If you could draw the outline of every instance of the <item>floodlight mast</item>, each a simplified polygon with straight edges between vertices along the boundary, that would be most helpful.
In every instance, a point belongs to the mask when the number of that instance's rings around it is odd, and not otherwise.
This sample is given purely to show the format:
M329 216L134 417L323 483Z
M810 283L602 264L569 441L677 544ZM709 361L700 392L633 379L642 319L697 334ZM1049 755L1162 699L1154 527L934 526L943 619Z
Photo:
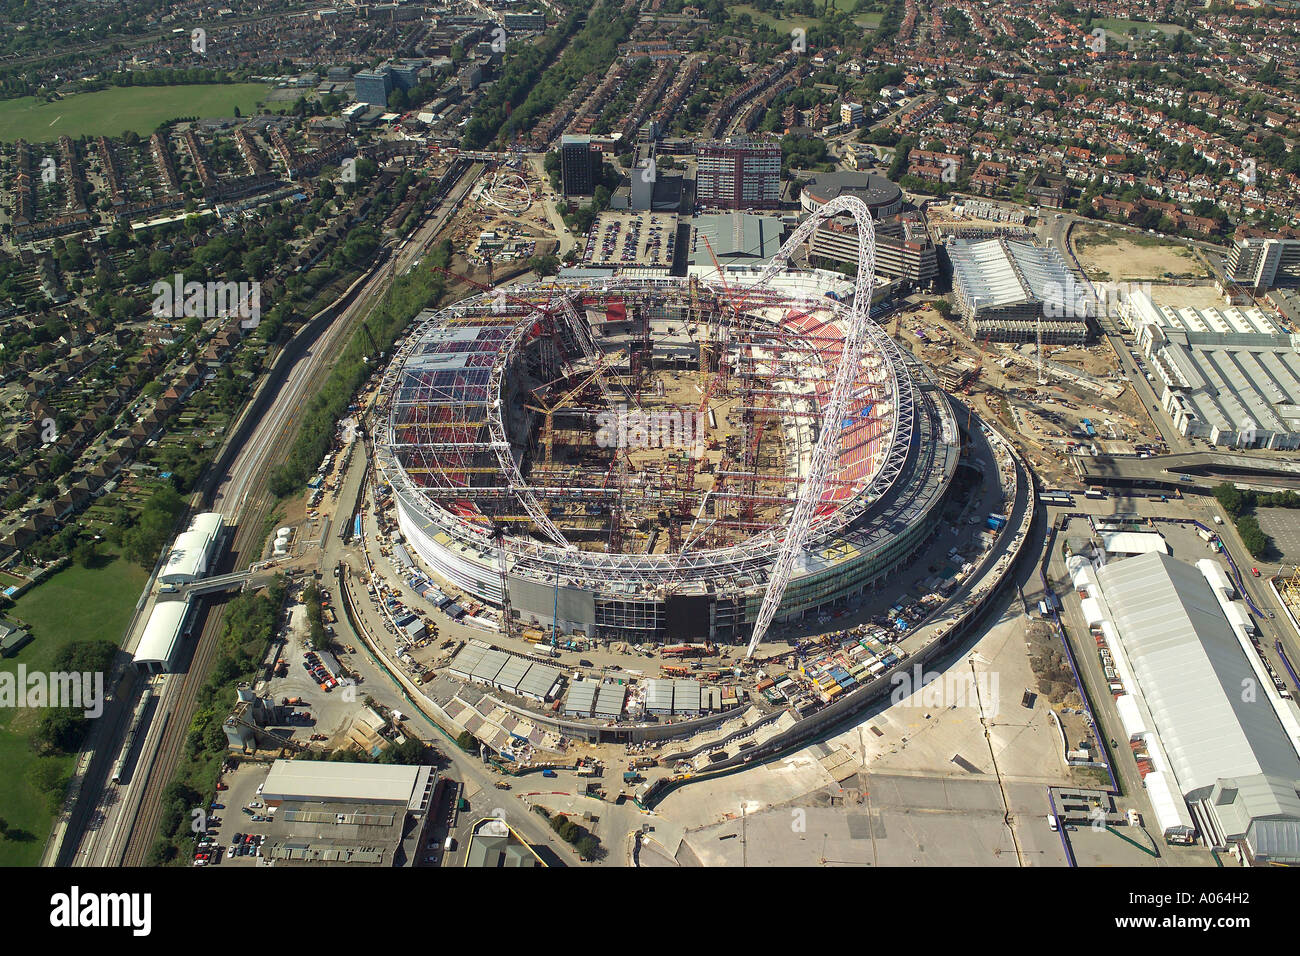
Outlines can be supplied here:
M808 474L799 489L787 532L781 543L745 656L750 658L768 630L782 599L796 559L804 549L837 447L844 418L869 338L869 312L874 281L875 245L874 226L868 206L855 196L839 196L818 208L786 241L755 284L763 285L788 266L791 255L823 221L842 213L852 214L857 226L859 263L853 300L831 397L823 413L818 440L813 453Z

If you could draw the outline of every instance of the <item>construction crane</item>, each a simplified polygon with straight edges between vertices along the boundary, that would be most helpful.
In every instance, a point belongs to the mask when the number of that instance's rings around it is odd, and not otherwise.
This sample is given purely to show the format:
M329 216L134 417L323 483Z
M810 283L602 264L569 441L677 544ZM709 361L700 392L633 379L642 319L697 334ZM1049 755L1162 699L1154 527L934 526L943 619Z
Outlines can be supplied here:
M1044 372L1043 361L1042 318L1041 313L1038 317L1036 325L1037 377L1037 384L1040 386L1048 385L1048 381Z
M509 638L513 637L512 609L510 604L505 541L506 532L504 523L497 523L493 528L492 537L496 544L502 601L501 611L502 619L502 633L504 637Z
M563 395L559 401L546 407L541 407L525 404L525 408L544 414L543 445L545 452L545 463L549 466L553 461L554 429L553 416L555 412L564 408L573 403L581 393L599 374L598 369L584 378L580 383Z
M379 358L383 358L383 351L380 349L366 320L362 319L361 325L372 348L375 354Z
M699 335L699 387L703 391L707 385L711 351L707 324L703 322L698 300L699 282L697 276L692 276L689 281L689 286L691 302L691 315Z

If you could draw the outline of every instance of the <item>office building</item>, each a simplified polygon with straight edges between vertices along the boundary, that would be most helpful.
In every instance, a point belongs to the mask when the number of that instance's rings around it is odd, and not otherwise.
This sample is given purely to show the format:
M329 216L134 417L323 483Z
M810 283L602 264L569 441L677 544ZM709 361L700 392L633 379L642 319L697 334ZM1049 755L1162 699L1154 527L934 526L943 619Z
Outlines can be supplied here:
M356 97L359 102L387 108L388 98L393 89L393 80L392 71L385 66L372 71L364 71L358 73L353 77Z
M697 148L697 200L701 205L724 209L743 210L777 207L780 196L781 152L779 145L742 140L728 140L723 142L703 144Z
M565 196L583 196L592 195L598 178L600 155L591 149L591 139L587 136L566 135L561 138L560 156L562 191Z
M1278 285L1300 285L1300 238L1284 238L1272 236L1250 236L1234 240L1225 263L1228 278L1235 283L1262 291Z

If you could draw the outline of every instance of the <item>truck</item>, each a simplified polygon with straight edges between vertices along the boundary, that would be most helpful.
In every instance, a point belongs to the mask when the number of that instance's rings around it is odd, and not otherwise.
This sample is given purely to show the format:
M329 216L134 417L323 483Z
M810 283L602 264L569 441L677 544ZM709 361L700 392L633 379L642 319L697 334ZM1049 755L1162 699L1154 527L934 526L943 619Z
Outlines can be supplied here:
M1208 530L1203 528L1198 528L1197 531L1198 536L1204 541L1208 543L1214 539L1214 534Z
M1004 516L995 514L990 514L987 519L987 525L991 530L998 531L1002 530L1007 525L1007 520Z
M1094 486L1089 487L1085 494L1085 497L1093 499L1101 499L1106 497L1105 489L1101 486L1094 485Z
M556 772L550 769L547 769L542 772L542 776L545 778L555 778L558 776Z
M634 770L633 770L623 772L623 783L628 784L638 782L641 778L641 774Z

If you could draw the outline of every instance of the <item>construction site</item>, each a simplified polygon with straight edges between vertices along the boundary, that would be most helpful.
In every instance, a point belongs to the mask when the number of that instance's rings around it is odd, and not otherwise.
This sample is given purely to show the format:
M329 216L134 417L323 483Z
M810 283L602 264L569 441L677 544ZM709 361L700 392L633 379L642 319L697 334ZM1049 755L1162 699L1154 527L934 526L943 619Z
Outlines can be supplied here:
M526 164L503 163L493 167L471 191L467 212L458 217L450 238L455 248L465 250L465 261L476 276L486 278L488 282L497 281L500 274L517 274L524 261L535 255L554 253L557 245L542 197L542 187Z
M510 625L552 627L584 638L638 643L689 640L754 644L774 621L794 621L877 586L935 532L930 516L949 489L961 447L954 412L921 363L900 349L866 315L870 274L853 282L825 273L785 272L789 251L804 239L796 234L764 274L737 288L723 278L571 280L497 288L418 318L386 373L376 408L378 493L394 511L397 533L437 576L503 613Z

